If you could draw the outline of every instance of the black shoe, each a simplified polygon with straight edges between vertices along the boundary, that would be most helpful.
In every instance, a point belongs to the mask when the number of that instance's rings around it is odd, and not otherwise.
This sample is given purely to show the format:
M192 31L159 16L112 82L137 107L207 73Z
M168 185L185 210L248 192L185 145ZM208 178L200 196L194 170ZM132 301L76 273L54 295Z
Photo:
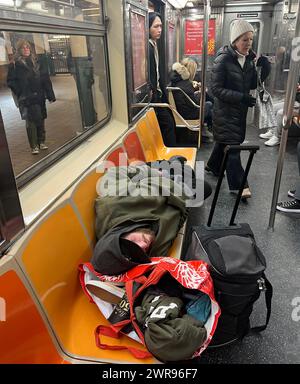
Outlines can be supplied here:
M288 196L294 198L295 196L296 190L289 190L288 192Z
M295 199L295 200L285 202L281 202L277 204L277 210L288 213L288 212L295 213L300 213L300 201Z
M212 173L215 177L219 177L221 175L217 172L216 172L213 170L207 165L206 167L205 165L205 171L209 173Z

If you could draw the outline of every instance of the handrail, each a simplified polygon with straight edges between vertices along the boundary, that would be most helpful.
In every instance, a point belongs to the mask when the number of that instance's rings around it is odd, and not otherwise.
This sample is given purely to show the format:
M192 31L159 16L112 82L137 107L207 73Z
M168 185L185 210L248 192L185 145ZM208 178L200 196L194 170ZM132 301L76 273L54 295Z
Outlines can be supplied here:
M169 91L179 91L183 93L184 95L193 106L199 109L200 109L200 106L193 101L186 93L185 91L178 87L169 87L169 86L165 88Z
M178 118L182 120L183 123L186 127L188 129L191 131L198 131L199 133L200 127L199 125L193 126L195 125L190 125L177 111L177 110L170 105L166 103L136 103L131 105L132 108L136 108L145 107L145 106L151 108L151 107L155 108L159 107L160 108L166 108L170 109L173 113L175 113Z
M211 0L203 0L204 12L204 18L203 33L202 46L201 77L201 91L199 117L200 127L202 128L204 125L205 103L206 81L207 60L208 56L208 40L209 20L211 12ZM199 133L198 140L198 148L200 148L201 142L201 136Z

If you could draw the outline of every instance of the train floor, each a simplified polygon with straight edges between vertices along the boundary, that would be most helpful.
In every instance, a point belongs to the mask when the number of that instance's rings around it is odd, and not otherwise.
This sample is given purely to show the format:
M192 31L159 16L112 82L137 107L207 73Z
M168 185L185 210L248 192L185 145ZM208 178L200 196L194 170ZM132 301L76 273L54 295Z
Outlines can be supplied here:
M263 364L291 364L300 363L300 334L299 330L300 278L300 214L285 214L277 211L276 216L274 231L268 229L269 218L279 147L266 147L258 136L258 132L254 125L248 125L246 140L248 144L260 144L260 149L254 157L248 180L252 193L252 198L245 203L241 202L235 221L249 223L254 233L258 245L265 255L267 262L266 275L273 286L272 313L268 328L260 334L248 336L244 340L233 345L216 349L207 349L196 362L200 364L212 363ZM296 156L296 148L299 138L288 138L280 191L279 200L284 201L288 200L287 191L293 187L299 175ZM215 214L215 223L229 223L235 197L229 193L226 177L221 188L220 195ZM188 229L192 226L206 223L213 196L212 194L200 208L194 208L190 213L188 221ZM263 293L255 304L251 320L252 326L264 324L266 311ZM198 153L197 159L206 163L214 144L203 144ZM214 176L206 174L205 178L214 188L217 180ZM184 242L183 254L189 245ZM298 310L295 306L295 301L297 302ZM296 312L299 316L292 316ZM246 159L242 156L244 164Z

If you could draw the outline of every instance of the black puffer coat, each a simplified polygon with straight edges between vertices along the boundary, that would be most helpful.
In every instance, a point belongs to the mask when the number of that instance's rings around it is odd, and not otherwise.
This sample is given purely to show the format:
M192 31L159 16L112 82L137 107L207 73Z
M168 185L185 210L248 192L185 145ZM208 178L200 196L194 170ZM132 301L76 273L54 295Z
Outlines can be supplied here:
M211 90L214 96L213 121L213 128L214 138L216 142L228 144L239 144L243 142L245 138L246 124L246 120L248 108L242 101L244 94L249 94L251 89L256 89L257 85L257 76L254 61L255 55L252 50L247 57L243 69L238 61L237 54L231 46L226 46L220 49L214 62L212 73L212 81Z
M179 91L175 91L173 94L177 110L183 118L188 119L199 119L199 109L191 104L186 98L184 94ZM183 79L181 75L175 70L173 70L170 75L171 86L181 88L195 103L199 105L200 101L200 93L195 93L196 89L193 86L192 82L188 79Z

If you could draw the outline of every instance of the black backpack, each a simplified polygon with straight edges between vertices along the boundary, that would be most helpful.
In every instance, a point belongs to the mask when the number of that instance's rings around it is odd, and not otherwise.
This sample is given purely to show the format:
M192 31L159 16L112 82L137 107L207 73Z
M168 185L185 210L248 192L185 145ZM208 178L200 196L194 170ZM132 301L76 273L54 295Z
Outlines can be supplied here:
M243 338L250 331L259 332L265 329L269 321L271 312L272 286L265 276L266 262L265 258L255 241L254 235L249 225L245 223L235 225L234 220L254 154L260 148L256 146L227 146L225 152L224 157L207 225L196 226L191 228L188 241L189 247L184 260L205 260L209 266L214 285L215 297L221 308L221 315L215 332L209 347L216 347L230 344ZM229 226L211 226L212 220L226 165L229 150L246 150L250 153L243 180L235 204ZM263 291L265 295L267 313L265 325L250 328L250 316L253 309L253 305Z
M266 328L270 318L271 310L272 286L265 275L266 261L264 256L256 244L253 233L248 224L238 224L234 229L230 228L217 230L215 227L213 231L203 226L192 227L192 235L191 244L187 254L187 259L201 259L205 261L209 264L214 286L215 297L221 309L221 315L219 319L217 327L209 347L227 345L241 339L251 331L254 332L260 332ZM267 311L266 322L264 325L250 328L250 316L253 309L253 305L263 291L265 295Z

